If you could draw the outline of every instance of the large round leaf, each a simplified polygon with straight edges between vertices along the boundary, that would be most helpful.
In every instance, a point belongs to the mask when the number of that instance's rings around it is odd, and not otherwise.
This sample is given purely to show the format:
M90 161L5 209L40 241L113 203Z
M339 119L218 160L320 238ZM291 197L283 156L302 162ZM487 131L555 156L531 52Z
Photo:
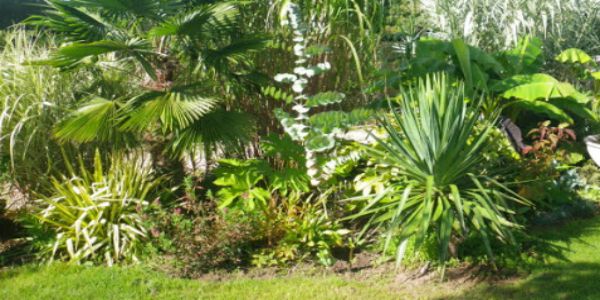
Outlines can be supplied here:
M503 81L495 87L499 88L505 88L510 87L501 95L505 98L513 98L530 101L541 100L547 100L559 98L572 98L576 100L580 103L586 103L590 100L586 96L578 92L571 84L558 81L552 76L545 74L535 74L531 75L517 75Z

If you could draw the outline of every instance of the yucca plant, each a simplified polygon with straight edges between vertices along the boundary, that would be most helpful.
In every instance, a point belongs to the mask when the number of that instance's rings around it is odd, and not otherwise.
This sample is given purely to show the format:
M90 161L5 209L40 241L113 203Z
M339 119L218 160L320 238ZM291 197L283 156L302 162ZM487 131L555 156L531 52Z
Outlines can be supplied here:
M394 240L400 243L397 252L399 262L401 261L409 239L415 238L416 248L420 247L426 238L432 234L437 237L441 263L447 261L449 247L456 241L471 234L480 235L491 259L493 257L490 239L495 238L508 243L514 242L512 231L521 227L511 218L515 213L515 207L530 204L527 200L521 198L506 185L493 179L491 170L482 170L479 163L483 160L482 151L494 120L480 120L480 101L476 99L465 99L463 84L452 85L444 75L434 75L420 80L416 85L405 90L397 99L398 108L391 111L392 118L384 117L382 123L389 136L387 140L380 140L380 145L368 148L375 161L391 167L395 175L383 191L372 197L362 211L354 217L371 215L368 226L383 226L385 230L385 248L389 247ZM475 130L477 126L483 126L484 130Z
M132 158L126 159L113 158L108 169L104 169L99 152L95 154L94 171L87 170L81 160L79 172L75 172L73 166L68 166L70 173L52 180L53 194L38 200L42 209L35 215L43 227L55 236L50 242L42 246L41 252L51 261L55 259L78 263L89 262L110 264L136 262L144 241L148 237L141 211L148 205L147 199L160 182L160 178L155 178L151 169L139 159Z

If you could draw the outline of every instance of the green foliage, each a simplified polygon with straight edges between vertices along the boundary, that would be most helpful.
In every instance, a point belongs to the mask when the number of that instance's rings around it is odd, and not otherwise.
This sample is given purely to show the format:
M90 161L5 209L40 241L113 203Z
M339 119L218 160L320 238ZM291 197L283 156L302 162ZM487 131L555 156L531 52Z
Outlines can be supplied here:
M579 49L574 48L570 48L562 52L555 57L555 60L562 63L569 63L574 64L576 63L581 64L585 64L589 63L593 60L592 59L588 54L583 51Z
M23 62L48 57L52 48L57 47L57 43L53 37L47 34L32 32L19 27L4 32L5 46L0 49L0 105L2 112L0 119L0 154L3 160L8 162L10 178L13 184L24 194L29 194L35 191L41 191L49 186L49 176L53 172L64 172L61 151L62 147L52 138L53 127L69 113L70 109L76 107L81 91L88 89L98 79L82 72L62 73L56 69L38 66L23 66ZM79 148L76 152L87 152L87 149ZM126 79L116 85L127 84ZM70 147L64 149L70 151Z
M62 44L48 59L35 62L67 70L82 68L99 68L133 78L136 89L128 90L102 97L93 91L88 99L93 100L60 124L56 130L58 138L64 141L118 143L149 134L163 137L163 148L178 156L203 146L203 150L212 151L216 144L222 141L235 142L248 138L248 130L232 131L241 127L235 125L228 130L211 130L204 126L215 126L215 119L203 120L204 116L222 107L223 99L216 100L217 81L230 82L253 71L249 55L264 47L265 38L250 36L240 37L240 11L235 3L225 2L217 4L196 4L186 1L167 2L150 0L132 2L122 1L70 1L48 0L45 15L32 17L28 22L48 29L71 43ZM237 122L246 125L250 122ZM230 110L235 117L235 110Z
M450 72L452 76L460 80L464 80L466 89L469 95L477 90L488 93L492 96L509 100L505 105L511 111L507 112L515 121L523 111L531 111L562 122L574 123L574 116L586 120L595 121L596 117L590 109L590 98L577 90L573 85L567 82L561 82L550 75L538 72L544 62L541 42L538 38L526 37L521 39L514 48L493 54L487 54L483 50L467 45L462 40L454 40L450 42L437 40L422 40L417 43L416 55L410 62L409 74L417 78L433 72L442 71Z
M499 90L504 90L502 97L509 99L515 99L520 100L508 105L515 105L522 109L529 110L544 114L554 119L565 122L573 123L573 120L567 112L584 119L591 120L595 120L596 116L585 106L591 101L588 97L580 93L569 83L560 82L551 76L546 74L535 74L531 75L517 75L499 82L495 87Z
M350 231L342 228L337 222L331 220L323 210L319 204L314 205L309 203L305 203L297 209L301 212L291 220L285 221L281 224L283 232L281 239L273 249L265 249L253 255L252 264L258 267L273 266L283 265L294 262L311 258L310 256L315 256L322 265L327 266L334 265L335 259L332 255L332 251L334 247L342 247L346 244L346 240Z
M110 162L110 166L105 170L99 153L95 154L93 171L88 171L82 161L79 162L81 169L77 172L69 165L70 173L52 180L53 192L50 196L45 196L40 200L42 208L34 214L45 228L55 236L40 249L45 257L51 261L55 259L78 263L91 262L103 262L109 265L125 262L137 262L143 243L148 237L148 233L143 223L142 212L148 204L148 199L161 180L154 178L151 170L140 160L135 159L124 160L116 157Z
M275 209L270 201L279 199L292 202L298 201L301 195L309 192L309 179L305 168L302 148L287 137L281 138L270 136L263 144L263 150L268 157L280 160L283 166L279 168L271 166L268 161L257 159L244 160L226 159L220 161L219 169L215 170L217 178L214 183L221 189L216 193L220 200L220 207L241 207L248 212L258 210L268 214L270 209Z
M248 253L251 249L250 245L260 239L259 232L255 229L255 225L252 220L241 213L234 213L224 214L216 207L216 203L210 199L205 199L203 193L198 187L199 182L190 177L186 177L185 184L185 196L170 204L156 201L151 206L146 223L152 238L152 247L146 245L144 252L148 259L154 261L153 265L167 270L171 273L187 277L198 276L217 268L231 268L247 262Z
M234 212L241 210L247 216L258 218L259 230L266 238L267 247L254 253L252 261L256 266L265 266L285 264L305 259L313 255L317 257L320 263L327 265L333 265L332 248L344 246L344 237L349 233L328 215L323 203L325 199L311 199L309 179L304 161L304 149L287 136L280 138L269 135L262 144L264 155L274 161L274 166L266 160L255 159L242 161L238 160L221 160L219 167L215 171L217 178L214 183L221 188L216 193L221 208L227 208Z
M515 213L514 206L528 205L528 202L513 192L504 184L495 180L478 167L483 158L482 151L488 139L490 124L476 135L474 130L479 114L480 104L476 101L466 104L462 87L452 88L444 75L437 75L421 81L414 87L398 96L399 111L393 110L393 119L385 119L383 125L389 135L389 139L380 141L383 150L373 147L368 149L373 157L381 163L395 167L397 174L384 191L368 198L368 203L355 217L371 215L368 226L384 226L387 247L394 238L402 241L396 254L399 262L404 255L405 245L409 238L415 236L417 249L429 234L436 234L441 262L447 261L449 245L471 230L480 236L488 251L489 257L493 257L489 239L494 237L507 243L514 243L512 231L520 227L512 218Z

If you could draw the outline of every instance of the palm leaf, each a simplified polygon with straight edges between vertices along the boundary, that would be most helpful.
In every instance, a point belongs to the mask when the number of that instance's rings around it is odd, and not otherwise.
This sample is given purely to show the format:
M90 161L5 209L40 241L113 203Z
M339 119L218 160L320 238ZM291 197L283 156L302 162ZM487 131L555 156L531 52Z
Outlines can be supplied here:
M227 145L228 148L236 148L244 142L249 140L254 133L255 123L251 116L245 113L240 112L228 111L222 109L218 109L203 116L184 129L180 131L171 146L173 153L180 155L187 151L194 149L201 145L205 148L213 148L219 144Z
M165 92L160 92L154 91L145 93L129 101L127 105L125 115L127 119L122 126L123 130L144 131L156 123L160 123L162 132L166 132L178 129L184 129L212 110L217 103L217 100L200 96L190 87L178 87Z
M73 0L74 4L90 9L97 9L108 15L122 17L131 16L153 18L158 18L160 13L164 6L164 2L155 0ZM171 1L175 4L181 1Z
M69 117L58 125L55 130L55 136L62 141L74 141L84 143L94 141L101 141L105 142L109 141L116 145L121 145L133 140L132 136L119 131L119 118L120 110L124 103L117 101L96 97L91 100L82 106Z
M221 70L225 65L238 65L244 63L248 63L251 61L249 55L253 53L257 53L265 48L269 40L261 37L257 37L253 38L248 38L237 40L225 46L215 49L207 50L204 59L206 64L213 66Z
M239 13L237 7L229 2L219 3L220 4L202 6L191 12L185 12L166 21L149 30L149 37L174 36L185 36L194 38L203 37L210 37L213 33L231 29L234 23L232 21L238 17Z
M108 33L115 30L113 26L104 21L100 16L77 8L72 6L73 2L58 0L46 0L47 8L44 15L33 16L26 20L26 23L46 28L50 30L61 34L71 41L84 42L90 42L104 39Z

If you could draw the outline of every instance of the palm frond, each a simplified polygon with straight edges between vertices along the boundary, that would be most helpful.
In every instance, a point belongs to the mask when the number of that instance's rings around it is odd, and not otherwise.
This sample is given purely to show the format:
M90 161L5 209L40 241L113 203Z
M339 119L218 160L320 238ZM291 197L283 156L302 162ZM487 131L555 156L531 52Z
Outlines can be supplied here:
M101 11L105 14L114 17L137 17L158 18L161 12L168 3L157 0L74 0L74 4L90 9L97 9ZM181 1L170 1L176 4Z
M187 151L194 149L201 145L205 147L213 148L219 144L223 144L230 148L237 148L242 143L249 140L254 133L255 123L251 116L242 112L229 111L219 109L205 115L186 128L179 132L178 136L172 143L171 148L174 154L180 155Z
M119 131L120 111L124 103L117 100L110 100L98 97L97 96L82 106L69 117L58 125L55 130L55 136L62 141L73 141L83 143L94 141L110 142L114 144L113 146L122 145L133 140L132 136Z
M26 20L26 23L46 28L62 35L70 41L81 42L87 42L98 41L104 39L108 33L115 30L113 26L103 20L99 15L82 10L74 7L72 2L61 0L47 0L47 9L44 10L45 15L41 15L33 16Z
M186 36L191 38L206 37L214 37L212 34L229 30L233 27L239 14L237 7L229 2L219 3L220 4L202 6L191 12L186 12L172 18L153 28L149 32L149 36L153 37L170 36Z
M218 101L214 99L202 97L195 93L194 89L189 87L177 87L165 92L152 91L143 94L130 100L127 105L125 114L126 118L121 128L125 130L142 131L159 122L163 132L186 128L193 123L212 110Z
M86 59L91 58L95 58L101 55L113 53L117 54L123 58L132 58L139 63L144 70L151 78L156 79L156 73L146 56L152 53L150 45L146 40L136 38L124 40L103 40L86 43L78 42L62 47L52 54L51 58L47 60L33 62L37 64L45 64L64 69L74 68Z
M253 38L247 38L234 41L227 45L220 48L207 50L204 59L206 64L210 65L217 68L221 68L227 65L233 65L246 64L251 61L249 55L253 53L256 53L266 48L269 39L262 37L255 37Z

